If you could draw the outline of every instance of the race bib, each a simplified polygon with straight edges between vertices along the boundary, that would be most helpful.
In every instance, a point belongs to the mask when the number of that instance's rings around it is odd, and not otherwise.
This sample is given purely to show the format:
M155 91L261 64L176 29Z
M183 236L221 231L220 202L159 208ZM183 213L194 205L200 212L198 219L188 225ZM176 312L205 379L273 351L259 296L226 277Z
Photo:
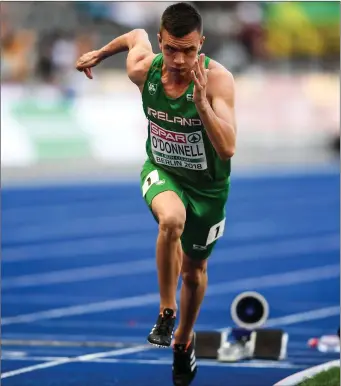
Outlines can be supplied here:
M202 132L198 131L190 133L173 132L162 128L153 122L149 120L151 146L152 152L156 163L174 167L180 167L193 170L201 171L207 169L207 163L203 139Z
M145 179L143 184L142 189L143 197L144 197L149 189L154 183L159 182L159 175L157 170L154 170L148 174Z
M226 219L224 218L223 220L216 224L211 227L207 238L206 245L207 246L212 243L218 239L223 236L225 227L225 223Z

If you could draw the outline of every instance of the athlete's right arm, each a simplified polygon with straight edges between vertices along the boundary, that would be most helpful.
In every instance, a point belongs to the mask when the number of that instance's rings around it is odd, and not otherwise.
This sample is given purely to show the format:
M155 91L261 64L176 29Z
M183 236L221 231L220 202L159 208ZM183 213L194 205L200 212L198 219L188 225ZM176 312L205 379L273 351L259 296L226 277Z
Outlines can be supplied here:
M76 63L76 70L83 71L88 78L92 79L91 68L97 65L105 59L118 53L128 51L127 59L126 61L127 73L132 82L140 86L144 83L150 65L154 56L147 32L142 29L136 29L116 38L100 49L86 53L79 58Z

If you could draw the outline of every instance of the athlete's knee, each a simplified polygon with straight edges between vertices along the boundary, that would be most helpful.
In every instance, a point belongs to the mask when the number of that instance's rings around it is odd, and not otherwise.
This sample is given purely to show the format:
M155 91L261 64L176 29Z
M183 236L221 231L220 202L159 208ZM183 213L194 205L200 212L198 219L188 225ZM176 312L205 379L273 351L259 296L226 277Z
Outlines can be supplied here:
M192 261L187 257L185 256L183 261L182 272L182 279L185 285L194 288L199 287L203 283L207 282L207 261Z
M152 209L155 215L157 216L159 224L159 232L161 233L169 239L179 239L184 229L186 218L186 211L185 207L183 203L175 192L171 191L165 191L155 197L152 202Z
M164 234L167 238L174 239L179 239L181 236L183 232L185 223L185 217L183 216L171 213L166 213L168 214L161 214L159 217L159 232Z

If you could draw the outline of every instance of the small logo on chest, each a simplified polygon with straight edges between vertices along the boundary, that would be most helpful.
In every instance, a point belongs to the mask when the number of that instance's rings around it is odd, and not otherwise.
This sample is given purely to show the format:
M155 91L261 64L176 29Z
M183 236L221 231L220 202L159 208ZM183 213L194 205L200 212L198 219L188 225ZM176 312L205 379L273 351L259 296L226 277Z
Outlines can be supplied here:
M193 94L186 94L186 97L187 101L193 102Z
M157 89L157 84L156 84L149 82L148 83L148 90L150 94L150 95L154 95L156 93Z

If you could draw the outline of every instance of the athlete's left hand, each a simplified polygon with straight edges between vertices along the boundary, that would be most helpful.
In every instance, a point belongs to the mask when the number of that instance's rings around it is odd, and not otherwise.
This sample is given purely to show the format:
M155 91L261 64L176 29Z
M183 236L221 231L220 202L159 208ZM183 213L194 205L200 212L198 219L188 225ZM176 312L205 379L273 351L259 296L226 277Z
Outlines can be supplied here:
M191 70L191 75L194 82L193 99L196 105L199 106L207 102L206 93L207 82L208 74L209 69L205 69L205 54L200 54L199 59L194 66L195 70Z

